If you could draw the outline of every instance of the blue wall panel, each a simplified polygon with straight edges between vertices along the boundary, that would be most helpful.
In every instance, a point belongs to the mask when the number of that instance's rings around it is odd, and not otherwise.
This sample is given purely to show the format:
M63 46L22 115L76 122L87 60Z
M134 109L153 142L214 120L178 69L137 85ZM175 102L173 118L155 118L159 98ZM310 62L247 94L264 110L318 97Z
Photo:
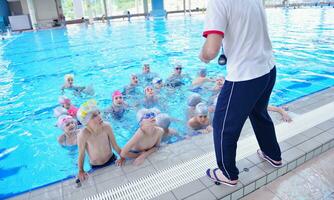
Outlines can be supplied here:
M164 0L152 0L152 10L164 10Z
M7 0L0 0L0 17L1 18L5 19L4 20L5 25L8 25L8 17L10 14L9 6ZM0 25L1 27L2 20L0 19Z

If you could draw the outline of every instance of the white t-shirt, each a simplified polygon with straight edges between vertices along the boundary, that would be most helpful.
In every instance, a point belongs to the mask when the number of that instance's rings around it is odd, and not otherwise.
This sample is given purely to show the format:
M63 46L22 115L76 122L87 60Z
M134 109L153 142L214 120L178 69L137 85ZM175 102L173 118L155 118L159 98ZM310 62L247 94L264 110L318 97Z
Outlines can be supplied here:
M224 52L227 58L227 75L226 80L233 81L243 81L257 78L270 72L274 65L271 42L269 37L265 12L263 7L262 0L209 0L205 22L205 28L203 34L205 38L208 34L215 33L222 34L224 37L223 44Z

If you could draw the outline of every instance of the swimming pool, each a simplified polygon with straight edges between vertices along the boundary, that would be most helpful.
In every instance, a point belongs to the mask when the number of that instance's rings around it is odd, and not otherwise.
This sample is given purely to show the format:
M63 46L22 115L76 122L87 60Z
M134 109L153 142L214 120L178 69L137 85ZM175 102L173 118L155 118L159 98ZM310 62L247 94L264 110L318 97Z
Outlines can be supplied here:
M60 180L77 173L77 149L65 149L59 146L55 139L62 132L54 127L55 121L52 110L56 106L64 74L71 73L75 74L75 83L82 85L93 84L99 106L103 108L110 104L111 92L129 83L129 74L140 72L143 62L149 62L153 71L158 73L165 80L172 70L173 63L181 62L185 68L184 71L194 77L198 67L202 66L197 57L203 41L201 37L203 16L195 15L190 18L181 16L170 16L168 20L144 21L139 20L132 23L116 22L109 27L99 24L92 26L70 26L66 29L48 30L20 34L7 41L0 41L0 194L0 198L6 197ZM270 33L277 61L278 73L277 83L271 99L272 104L280 105L334 85L334 21L334 13L332 8L307 8L295 10L267 9ZM122 147L131 136L137 125L134 119L134 113L128 115L134 121L111 122L118 142ZM172 94L168 106L168 113L180 119L180 110L186 106L186 94ZM208 67L208 76L214 76L218 73L225 73L224 69L213 62ZM73 98L74 104L78 105L88 98ZM182 124L175 124L173 128L184 131ZM86 161L85 169L90 169ZM178 95L177 99L172 97Z

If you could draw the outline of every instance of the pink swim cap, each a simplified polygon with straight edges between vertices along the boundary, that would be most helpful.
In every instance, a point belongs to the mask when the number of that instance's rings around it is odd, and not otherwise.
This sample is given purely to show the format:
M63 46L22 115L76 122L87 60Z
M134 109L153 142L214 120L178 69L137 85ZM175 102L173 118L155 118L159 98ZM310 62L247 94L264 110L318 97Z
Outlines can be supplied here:
M116 98L114 97L122 96L122 93L118 90L116 90L112 95L112 99Z
M75 121L73 117L67 115L63 115L59 117L58 120L57 125L60 129L64 130L64 128L66 124L67 123L71 121Z
M79 109L72 105L71 106L67 111L68 114L73 117L76 117L77 113L77 112Z
M65 96L60 96L58 100L59 104L70 104L71 102L71 100Z

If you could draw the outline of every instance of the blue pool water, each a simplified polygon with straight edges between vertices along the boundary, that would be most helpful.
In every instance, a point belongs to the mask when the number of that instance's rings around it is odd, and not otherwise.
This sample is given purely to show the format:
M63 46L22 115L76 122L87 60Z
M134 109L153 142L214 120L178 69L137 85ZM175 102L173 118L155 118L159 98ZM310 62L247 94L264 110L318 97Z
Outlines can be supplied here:
M6 41L0 41L0 198L6 197L54 182L76 174L77 149L65 149L59 146L55 139L62 132L56 128L52 110L56 107L64 74L74 73L76 85L93 85L96 92L95 98L103 109L111 103L110 96L111 92L129 83L129 74L140 72L143 62L149 62L153 71L158 73L165 80L172 70L173 63L180 62L184 65L184 71L194 78L198 67L202 66L197 57L203 41L201 35L203 24L203 15L196 15L190 18L181 16L170 16L167 21L161 20L151 21L115 22L109 27L102 24L87 27L83 26L70 26L66 29L48 30L19 34ZM280 105L334 85L334 8L308 8L294 10L268 9L268 22L278 68L277 82L271 100L271 104ZM189 92L167 93L168 99L160 108L174 117L184 120L184 110ZM123 121L111 121L119 145L123 146L136 129L135 112L129 112ZM219 73L225 74L225 69L217 65L215 61L208 65L209 76L213 77ZM82 103L87 97L75 97L68 93L75 105ZM172 127L184 133L185 129L183 123L175 123ZM170 138L169 143L178 140L178 138ZM89 170L89 166L86 161L85 169Z

